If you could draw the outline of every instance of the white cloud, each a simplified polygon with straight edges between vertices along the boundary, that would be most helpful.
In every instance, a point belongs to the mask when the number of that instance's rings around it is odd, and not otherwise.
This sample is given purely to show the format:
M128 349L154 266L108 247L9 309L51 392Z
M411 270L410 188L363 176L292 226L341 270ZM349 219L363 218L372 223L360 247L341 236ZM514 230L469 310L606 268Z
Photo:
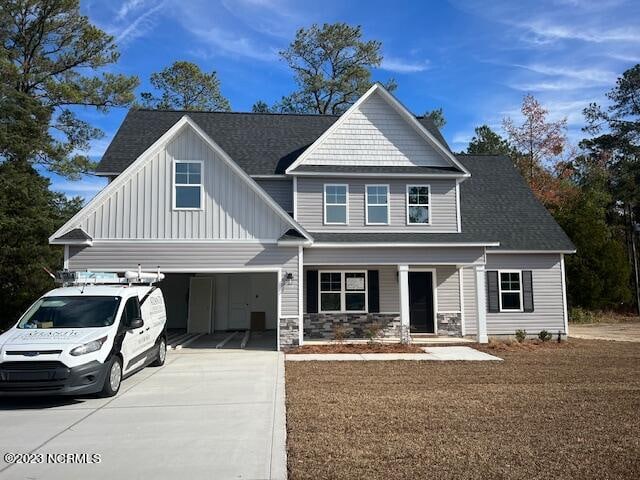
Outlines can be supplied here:
M590 28L577 22L556 23L546 20L535 20L526 22L513 22L513 25L520 27L533 34L533 38L524 37L524 39L536 43L544 43L548 41L559 40L578 40L595 43L612 42L630 42L635 43L640 42L640 31L635 27L622 27L611 29L604 25L600 25L596 28Z
M126 17L129 13L144 4L146 0L127 0L122 4L118 10L116 17L118 19L122 19Z
M132 41L137 38L142 37L152 30L155 24L154 19L155 14L165 7L165 2L161 2L129 21L124 17L125 23L111 28L109 30L116 38L116 43L122 45Z
M399 73L414 73L426 71L430 68L430 62L426 60L418 62L399 59L393 57L385 56L380 67L381 69Z
M540 74L550 76L557 76L582 80L599 85L609 85L615 82L617 76L615 72L603 69L590 67L586 68L551 65L536 63L537 64L519 65L514 65Z
M264 61L272 61L277 59L277 49L266 45L262 45L245 36L239 34L214 27L205 29L193 28L189 31L209 48L204 52L212 56L219 54L235 57L239 56Z

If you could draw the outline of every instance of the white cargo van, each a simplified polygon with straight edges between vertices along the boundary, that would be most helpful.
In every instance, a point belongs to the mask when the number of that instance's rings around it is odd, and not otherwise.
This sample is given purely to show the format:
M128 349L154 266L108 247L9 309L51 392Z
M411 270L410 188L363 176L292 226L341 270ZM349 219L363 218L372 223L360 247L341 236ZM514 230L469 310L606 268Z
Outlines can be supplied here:
M47 293L35 302L12 328L0 336L0 395L48 395L52 394L79 395L98 393L104 396L114 396L118 391L123 378L149 365L163 365L166 355L166 311L161 290L153 286L150 274L127 272L128 278L110 274L101 274L82 272L83 276ZM162 275L158 272L156 279L161 280ZM150 284L140 284L144 280Z

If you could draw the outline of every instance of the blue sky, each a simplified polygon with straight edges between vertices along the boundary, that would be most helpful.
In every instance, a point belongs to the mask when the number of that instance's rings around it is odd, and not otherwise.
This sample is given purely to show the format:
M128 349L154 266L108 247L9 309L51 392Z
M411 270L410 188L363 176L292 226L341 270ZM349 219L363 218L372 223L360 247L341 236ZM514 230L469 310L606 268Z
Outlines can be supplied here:
M498 0L394 1L195 0L82 0L81 10L93 23L116 37L121 53L120 61L109 70L139 76L142 90L148 89L149 75L180 59L196 62L204 71L217 70L223 94L230 100L233 111L248 111L258 98L271 103L294 90L291 72L276 53L288 45L298 28L317 23L342 21L362 26L365 38L382 41L384 64L373 72L375 80L397 79L396 97L417 115L441 106L448 121L442 133L455 150L465 149L475 127L485 123L499 131L504 116L518 117L522 96L531 92L550 110L552 118L568 117L570 140L575 143L582 137L582 109L590 102L606 103L604 96L622 72L640 61L640 3L636 0L577 0L503 1ZM113 109L107 115L88 110L80 113L106 133L104 138L93 143L89 155L99 160L126 113L125 109ZM106 183L102 179L90 176L75 182L52 176L53 189L89 199Z

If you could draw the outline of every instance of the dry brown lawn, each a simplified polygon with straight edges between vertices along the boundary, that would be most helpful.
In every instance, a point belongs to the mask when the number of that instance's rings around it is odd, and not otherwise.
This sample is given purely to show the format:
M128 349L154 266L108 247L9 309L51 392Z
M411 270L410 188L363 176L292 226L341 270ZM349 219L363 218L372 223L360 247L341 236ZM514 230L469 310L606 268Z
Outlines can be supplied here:
M290 479L535 479L640 479L640 344L572 339L567 347L498 352L505 362L288 362L286 368L288 462Z

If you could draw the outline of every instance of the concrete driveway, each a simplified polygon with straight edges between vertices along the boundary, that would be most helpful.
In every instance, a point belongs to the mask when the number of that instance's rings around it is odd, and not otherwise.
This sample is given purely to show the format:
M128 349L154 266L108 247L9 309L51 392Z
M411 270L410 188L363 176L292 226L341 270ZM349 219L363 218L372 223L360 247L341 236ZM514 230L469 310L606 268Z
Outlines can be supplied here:
M604 323L588 324L569 324L569 337L597 340L609 340L633 342L640 342L640 322L631 322L629 323L614 323L608 324Z
M86 398L80 399L0 399L0 478L59 479L79 478L102 479L177 479L286 479L284 364L282 353L266 351L218 350L195 348L169 353L165 367L145 369L124 381L118 396L111 399ZM29 465L8 465L2 457L6 454L23 454L34 453ZM87 458L70 456L64 454L88 454Z

